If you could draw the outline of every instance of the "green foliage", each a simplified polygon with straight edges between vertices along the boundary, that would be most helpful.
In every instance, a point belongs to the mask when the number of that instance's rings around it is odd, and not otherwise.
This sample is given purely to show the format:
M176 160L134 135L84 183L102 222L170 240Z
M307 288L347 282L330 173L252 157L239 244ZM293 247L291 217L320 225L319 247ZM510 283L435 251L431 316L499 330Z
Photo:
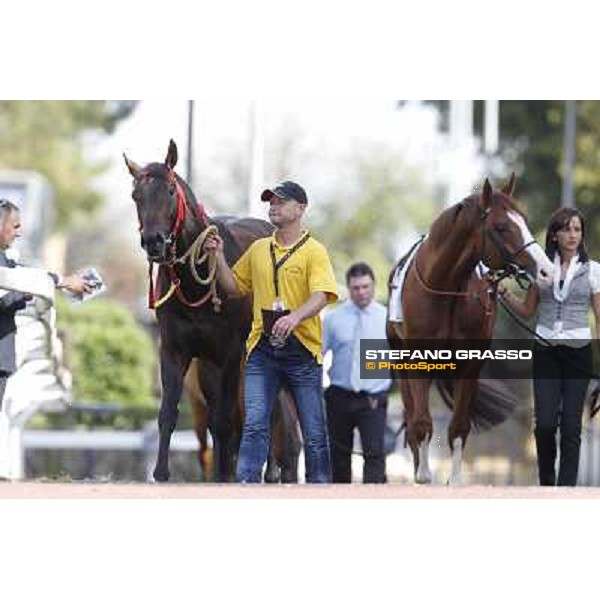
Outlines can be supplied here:
M562 186L565 101L502 101L500 105L501 151L509 167L515 168L520 176L517 182L517 196L525 200L533 228L544 232L551 213L560 206ZM600 156L600 101L586 101L577 102L577 121L576 162L574 174L575 199L577 207L584 212L588 222L587 243L593 257L600 253L600 204L597 200L600 195L600 172L598 168Z
M500 152L508 171L515 170L518 177L516 195L526 206L530 223L535 231L543 231L550 215L560 204L562 182L561 177L561 167L563 136L563 121L564 103L559 101L502 101L500 105Z
M81 215L89 215L101 206L102 198L91 186L91 179L107 168L105 163L90 164L84 153L84 134L101 133L111 133L119 121L130 114L136 102L128 101L0 101L0 168L38 171L44 174L55 188L57 204L57 216L54 227L63 231Z
M544 234L549 217L560 205L562 189L565 101L547 100L524 101L501 101L499 105L500 117L500 153L504 166L505 176L513 169L517 174L516 196L526 207L530 224L534 231ZM577 102L577 122L576 163L574 175L575 198L577 207L583 211L588 221L587 243L592 255L597 257L600 253L600 204L597 200L600 196L600 171L598 167L600 160L600 101L586 100ZM479 133L482 129L482 102L476 100L474 109L475 131ZM442 126L447 123L448 102L431 101L440 110Z
M350 264L359 261L366 261L373 268L377 282L377 298L387 302L387 277L398 256L398 246L404 236L427 230L434 216L435 204L432 191L421 180L418 174L405 166L398 154L378 148L370 148L355 156L348 166L349 172L354 174L355 182L352 190L343 196L333 198L323 206L311 224L311 228L319 240L327 246L341 291L345 287L344 275Z
M156 362L156 353L150 337L136 322L127 310L115 302L104 299L96 299L87 303L72 306L62 298L57 306L58 328L64 335L69 366L73 374L75 399L80 402L116 404L126 408L141 408L155 406L152 397L153 376Z

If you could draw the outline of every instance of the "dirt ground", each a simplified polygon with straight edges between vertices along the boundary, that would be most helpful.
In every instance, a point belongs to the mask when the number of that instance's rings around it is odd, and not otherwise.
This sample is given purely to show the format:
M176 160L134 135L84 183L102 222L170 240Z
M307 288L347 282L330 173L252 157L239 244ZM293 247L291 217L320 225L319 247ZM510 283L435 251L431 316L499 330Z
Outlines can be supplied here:
M488 486L464 486L460 487L403 485L390 484L384 485L276 485L194 484L149 484L81 483L63 483L27 481L23 482L0 482L0 499L231 499L329 499L333 500L348 499L432 499L600 499L600 488L583 487L569 488L512 487Z

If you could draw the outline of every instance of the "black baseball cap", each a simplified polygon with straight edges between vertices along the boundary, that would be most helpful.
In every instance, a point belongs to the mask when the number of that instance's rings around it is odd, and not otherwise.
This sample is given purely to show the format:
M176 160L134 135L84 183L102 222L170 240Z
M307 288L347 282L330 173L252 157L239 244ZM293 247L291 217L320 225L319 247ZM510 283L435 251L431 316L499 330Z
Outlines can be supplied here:
M305 190L297 183L290 181L284 181L272 189L267 189L262 192L261 196L261 200L268 203L274 195L285 200L294 200L302 204L307 204L308 202Z

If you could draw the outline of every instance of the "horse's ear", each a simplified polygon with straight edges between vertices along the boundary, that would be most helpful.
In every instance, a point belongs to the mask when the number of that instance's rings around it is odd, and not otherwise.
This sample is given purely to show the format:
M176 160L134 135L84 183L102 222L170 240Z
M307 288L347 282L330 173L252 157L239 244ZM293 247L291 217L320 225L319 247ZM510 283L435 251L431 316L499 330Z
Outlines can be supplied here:
M502 189L502 191L504 194L512 197L515 187L515 183L516 179L515 172L512 172L512 173L508 181L504 186Z
M165 160L165 164L167 168L172 169L174 168L177 162L178 158L178 151L175 142L171 139L169 143L168 152Z
M480 199L480 207L483 209L487 209L490 205L492 197L493 191L492 187L487 177L483 186L483 190Z
M132 176L137 179L141 170L141 168L138 164L131 160L123 153L123 156L127 167Z

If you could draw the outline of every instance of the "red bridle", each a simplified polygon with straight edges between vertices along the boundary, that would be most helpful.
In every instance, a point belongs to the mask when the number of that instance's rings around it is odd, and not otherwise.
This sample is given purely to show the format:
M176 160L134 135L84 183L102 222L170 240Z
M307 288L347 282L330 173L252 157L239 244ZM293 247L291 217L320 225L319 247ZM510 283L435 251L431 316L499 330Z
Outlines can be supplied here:
M167 172L167 182L175 187L176 205L176 218L169 236L175 241L179 235L186 217L187 205L185 198L185 193L181 185L177 179L173 170L169 169ZM206 214L203 205L199 202L197 206L197 217L199 221L206 225ZM173 249L175 248L175 244L172 245Z
M170 245L171 257L166 266L168 270L169 277L171 284L168 291L162 298L155 291L153 272L153 263L149 261L149 280L148 305L150 309L156 309L170 298L174 291L181 302L190 307L200 307L213 294L210 292L196 302L191 302L186 299L180 288L181 282L175 269L176 253L176 243L184 224L188 207L183 188L177 179L173 170L168 168L166 180L169 185L173 185L175 189L176 209L176 217L168 237ZM207 216L202 203L198 201L196 218L206 227L207 225L206 221ZM142 229L142 225L140 220L140 232Z
M175 189L176 209L176 215L175 220L169 234L168 239L174 242L179 235L183 226L188 208L183 188L177 179L173 170L169 169L167 172L166 180L169 185L173 185ZM206 213L200 201L197 206L197 219L206 226ZM142 224L138 214L139 224L139 231L141 232L143 228ZM175 250L175 245L173 244L171 249Z

